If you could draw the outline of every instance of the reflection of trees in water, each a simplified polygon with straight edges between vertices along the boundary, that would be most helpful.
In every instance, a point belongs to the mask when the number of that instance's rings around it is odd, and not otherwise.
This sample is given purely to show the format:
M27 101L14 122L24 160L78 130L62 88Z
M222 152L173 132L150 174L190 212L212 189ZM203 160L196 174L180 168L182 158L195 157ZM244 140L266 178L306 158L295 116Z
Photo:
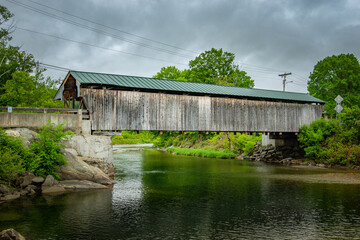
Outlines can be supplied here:
M3 212L20 214L21 218L14 221L1 221L0 228L3 229L11 227L16 229L24 235L28 239L75 239L73 238L86 239L94 230L94 226L100 225L101 219L106 219L111 216L112 206L112 189L96 191L71 193L60 195L46 195L39 197L24 199L14 202L9 202L8 206L1 206L0 209L3 210L2 207L8 208Z
M277 237L300 237L319 236L324 237L338 235L345 217L350 213L352 221L357 224L354 231L354 226L349 226L350 231L349 236L356 236L360 221L354 218L359 215L360 207L354 201L355 189L347 186L340 191L336 185L311 184L293 181L271 180L261 173L257 173L258 167L251 164L229 160L206 159L176 156L166 159L168 155L160 157L156 160L150 159L144 161L143 166L144 174L142 179L145 189L144 204L149 210L141 225L150 224L152 233L167 236L179 235L187 238L191 236L216 238L220 236L222 238L270 236ZM338 224L337 230L329 230L329 224L332 220ZM351 213L355 206L357 214ZM348 203L350 199L351 204L344 205L344 201ZM324 230L319 232L318 228Z

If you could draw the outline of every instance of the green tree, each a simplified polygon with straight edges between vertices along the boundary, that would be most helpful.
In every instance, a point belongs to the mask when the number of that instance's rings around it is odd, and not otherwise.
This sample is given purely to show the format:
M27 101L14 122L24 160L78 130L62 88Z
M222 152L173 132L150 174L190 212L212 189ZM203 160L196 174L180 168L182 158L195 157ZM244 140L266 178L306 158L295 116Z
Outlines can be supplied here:
M234 63L235 54L224 51L222 49L218 49L212 48L212 49L201 54L193 60L189 61L190 71L190 81L195 82L201 82L213 84L217 84L233 86L242 87L247 87L251 88L254 87L254 81L248 76L247 76L245 71L241 71L238 65Z
M34 95L35 85L35 81L33 76L26 72L16 72L12 74L12 79L8 80L3 88L4 92L0 97L0 101L3 105L8 106L20 107L27 106L31 106L32 104L38 96Z
M8 22L13 15L5 6L0 5L0 25L2 25L4 23ZM11 38L10 33L12 29L12 24L10 24L10 27L5 28L1 28L0 31L0 40L6 40L4 41L11 40Z
M337 95L341 95L345 99L342 103L343 107L360 106L360 65L358 59L352 54L340 54L325 58L316 64L312 73L310 74L308 84L308 91L313 96L326 101L325 109L329 116L335 116L335 112L334 108L336 105L335 99Z
M206 51L188 63L190 68L182 71L174 66L163 67L153 78L196 82L231 86L244 87L250 88L254 87L254 81L245 71L241 71L238 65L234 63L235 55L232 53L226 52L221 49L212 48L210 51Z

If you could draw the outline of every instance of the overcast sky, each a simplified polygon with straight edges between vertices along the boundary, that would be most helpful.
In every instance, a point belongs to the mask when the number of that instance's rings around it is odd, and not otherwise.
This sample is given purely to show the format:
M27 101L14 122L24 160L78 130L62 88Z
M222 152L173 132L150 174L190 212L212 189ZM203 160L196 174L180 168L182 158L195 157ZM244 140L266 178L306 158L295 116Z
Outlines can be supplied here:
M320 60L328 56L344 53L352 53L359 58L360 54L360 1L324 0L278 0L232 0L227 1L195 0L120 0L0 0L0 4L5 6L15 15L13 19L16 27L11 44L21 45L23 50L33 54L39 62L75 70L150 77L157 73L162 67L172 65L182 69L187 68L189 60L193 59L200 53L215 47L234 53L239 66L254 79L256 88L282 90L282 79L277 75L286 72L293 72L287 78L289 82L286 87L287 91L306 92L306 81L315 64ZM48 70L45 74L57 78L65 78L66 72L62 71Z

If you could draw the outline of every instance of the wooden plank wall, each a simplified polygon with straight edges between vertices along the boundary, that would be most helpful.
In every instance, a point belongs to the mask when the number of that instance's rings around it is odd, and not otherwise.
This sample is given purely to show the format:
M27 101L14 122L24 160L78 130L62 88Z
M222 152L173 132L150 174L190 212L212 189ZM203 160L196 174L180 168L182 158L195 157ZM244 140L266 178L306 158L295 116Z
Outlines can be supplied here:
M131 91L124 91L101 89L87 89L85 88L81 90L86 102L91 115L92 125L92 130L147 130L180 131L228 131L251 132L298 132L301 125L310 123L316 119L321 117L323 109L322 105L275 102L201 96L193 96L157 93L151 93Z

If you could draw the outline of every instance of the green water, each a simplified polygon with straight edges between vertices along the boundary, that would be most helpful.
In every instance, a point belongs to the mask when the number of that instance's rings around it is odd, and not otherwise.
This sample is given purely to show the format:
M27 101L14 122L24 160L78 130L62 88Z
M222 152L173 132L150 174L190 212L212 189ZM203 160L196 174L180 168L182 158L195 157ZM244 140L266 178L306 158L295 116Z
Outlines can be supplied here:
M0 229L15 228L29 239L360 239L360 185L350 184L334 184L306 181L306 177L316 173L325 173L330 170L288 168L235 160L227 160L176 156L156 151L115 154L115 163L117 171L116 182L112 190L85 192L54 196L44 196L17 200L0 205Z

